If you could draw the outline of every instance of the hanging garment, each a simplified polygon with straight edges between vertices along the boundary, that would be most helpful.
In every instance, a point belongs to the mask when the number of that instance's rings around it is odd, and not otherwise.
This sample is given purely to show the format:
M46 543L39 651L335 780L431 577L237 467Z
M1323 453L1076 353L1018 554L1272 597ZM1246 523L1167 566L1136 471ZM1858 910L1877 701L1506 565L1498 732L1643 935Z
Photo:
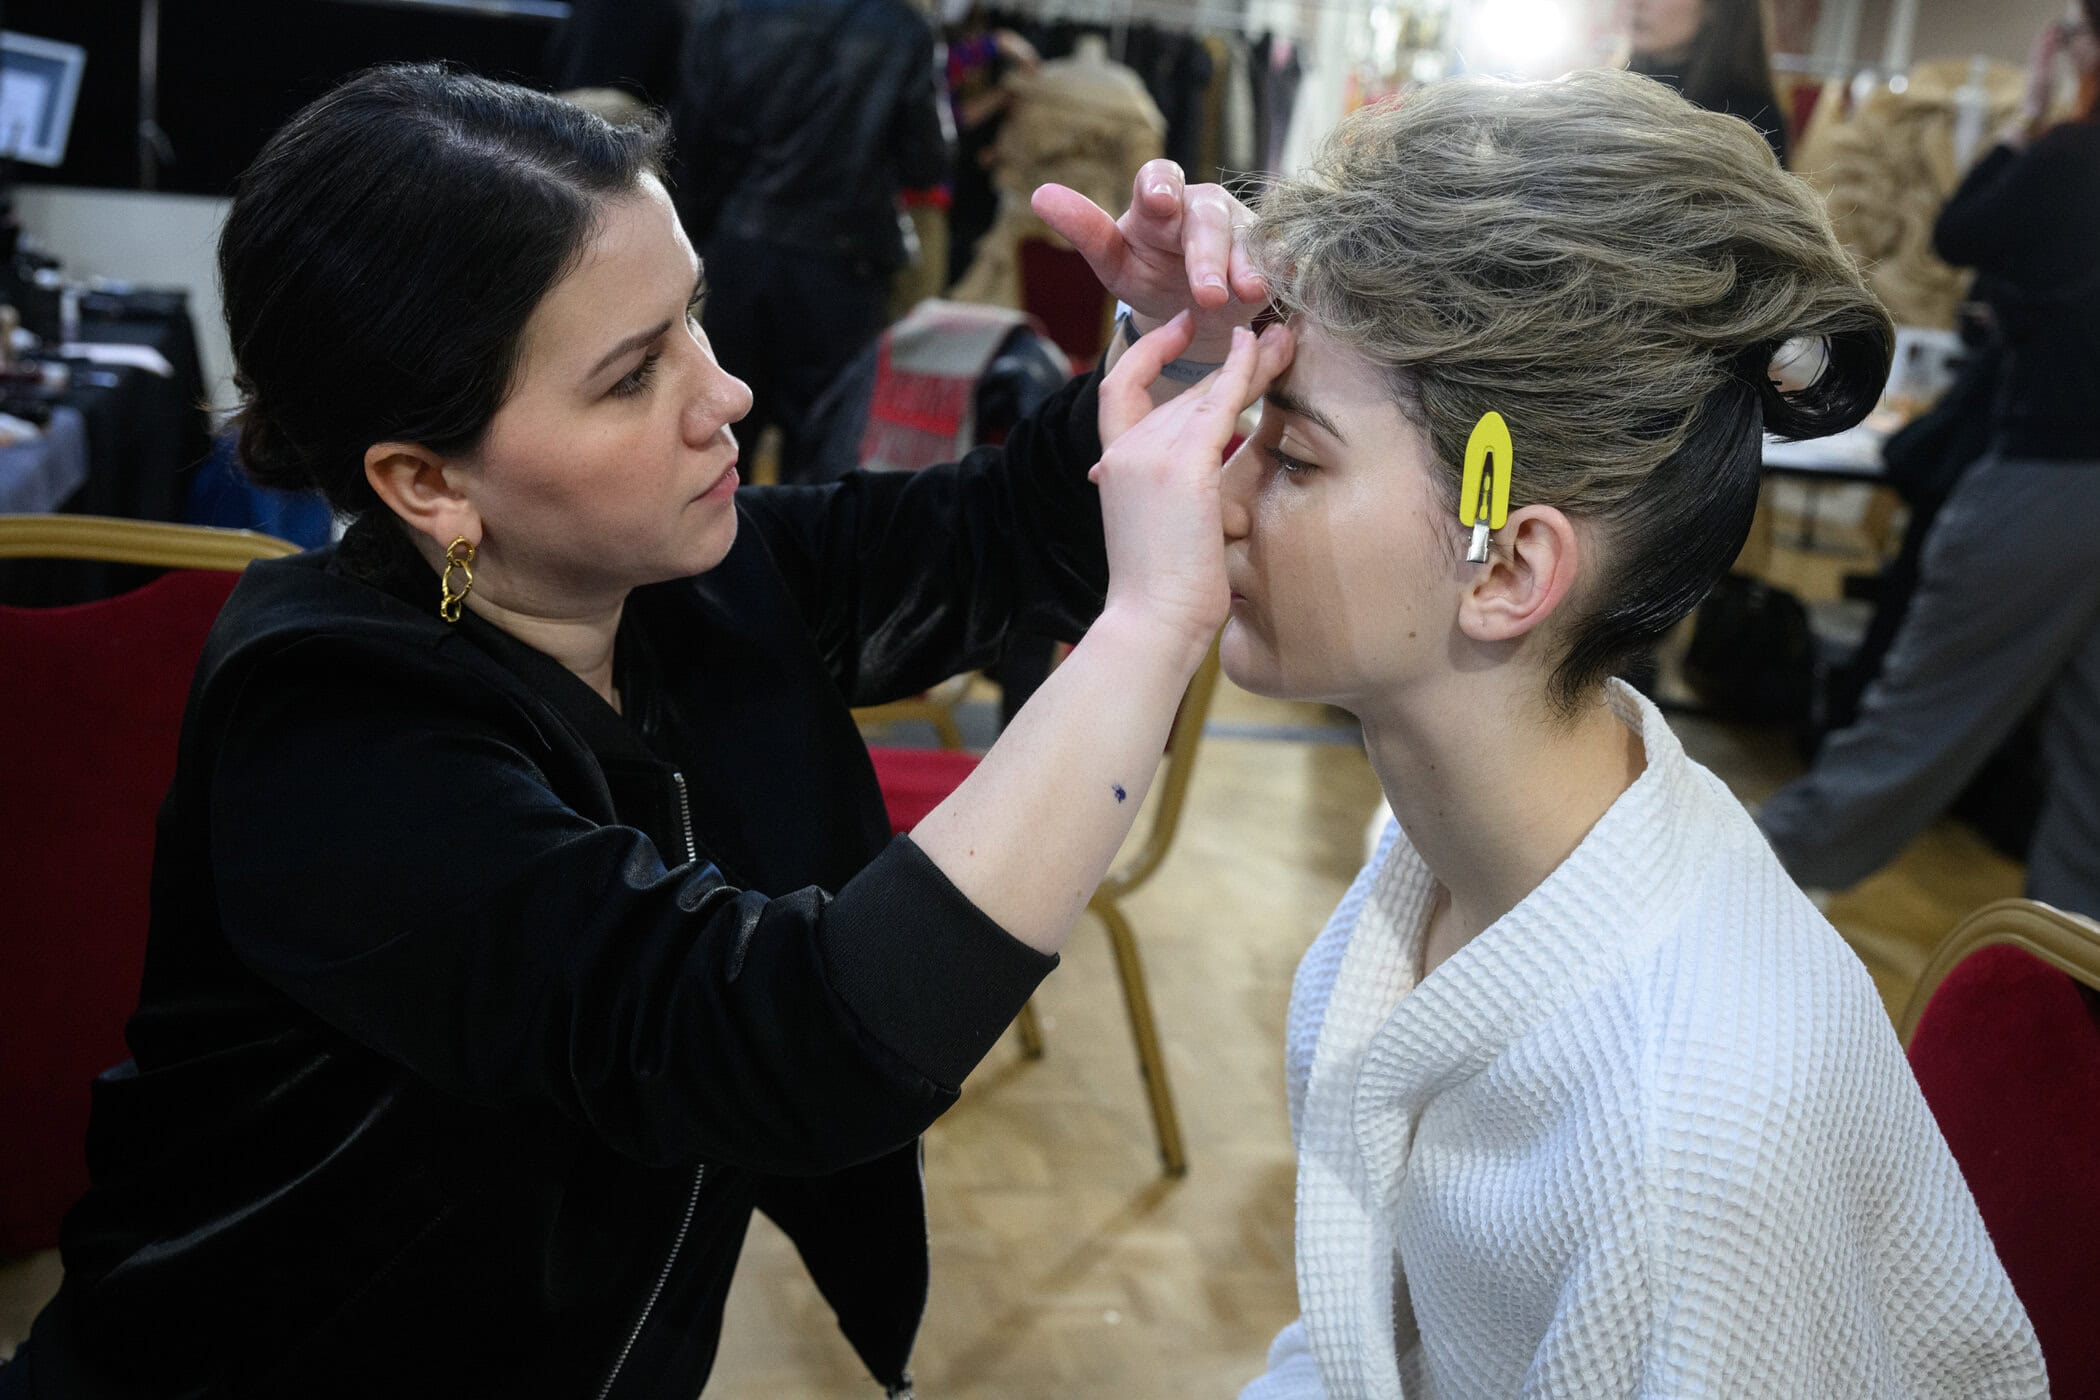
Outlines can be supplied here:
M938 462L961 459L978 441L977 392L988 368L1017 330L1043 331L1027 315L1008 309L935 300L924 302L883 336L877 350L874 382L856 464L867 470L916 470Z
M1838 239L1860 259L1869 284L1899 325L1950 328L1970 278L1938 258L1932 247L1933 223L1963 174L1954 158L1954 131L1959 116L1955 92L1969 77L1968 62L1916 64L1907 90L1899 95L1878 84L1865 101L1847 112L1845 84L1827 84L1799 144L1794 166L1824 195ZM1986 74L1987 130L1996 130L2016 113L2024 81L2017 69L1993 64Z
M1206 55L1209 71L1201 99L1201 120L1196 142L1197 164L1185 172L1191 182L1218 182L1223 164L1223 128L1226 91L1231 75L1231 56L1229 47L1222 35L1204 35L1199 41Z
M995 179L1001 193L1000 215L981 243L970 269L949 295L955 300L1023 309L1019 248L1024 239L1039 238L1067 247L1032 211L1028 200L1038 185L1055 182L1079 191L1115 217L1127 209L1138 168L1161 153L1166 123L1135 72L1108 59L1104 40L1084 35L1072 58L1048 62L1034 75L1015 74L1007 80L1015 96L995 149Z
M1294 119L1303 72L1296 45L1288 39L1274 39L1271 44L1262 75L1269 115L1268 133L1262 157L1264 169L1280 172L1287 170L1285 154L1292 136Z
M1219 162L1222 176L1229 177L1256 170L1258 157L1255 139L1255 118L1251 51L1248 42L1235 34L1224 38L1228 57L1228 72L1224 85L1221 119Z

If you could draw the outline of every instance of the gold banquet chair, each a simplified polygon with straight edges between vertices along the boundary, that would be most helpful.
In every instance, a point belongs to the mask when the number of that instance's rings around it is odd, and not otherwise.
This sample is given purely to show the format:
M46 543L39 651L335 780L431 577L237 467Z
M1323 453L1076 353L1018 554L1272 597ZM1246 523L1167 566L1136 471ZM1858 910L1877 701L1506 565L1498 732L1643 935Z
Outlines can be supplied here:
M1177 831L1221 666L1215 639L1177 709L1157 787L1157 802L1151 822L1134 857L1112 869L1097 888L1088 906L1107 929L1115 954L1166 1176L1178 1178L1186 1174L1187 1160L1134 931L1121 903L1142 888L1165 860ZM1020 1028L1025 1046L1042 1053L1032 1005L1024 1009Z
M1935 952L1899 1024L1914 1075L1969 1186L2002 1264L2033 1325L2048 1370L2051 1393L2061 1397L2100 1395L2100 1333L2090 1323L2100 1304L2100 1198L2092 1189L2100 1163L2100 1032L2100 923L2029 900L2009 898L1986 906L1960 923Z
M1186 1174L1187 1158L1135 932L1122 904L1151 878L1170 851L1186 802L1188 788L1219 673L1219 656L1214 643L1178 705L1155 790L1151 817L1131 855L1109 871L1090 899L1089 910L1101 921L1111 940L1165 1174L1177 1178ZM975 755L952 749L923 750L875 747L870 750L893 830L906 833L963 781L979 759ZM1044 1047L1039 1021L1031 1003L1019 1014L1014 1025L1028 1058L1041 1058Z
M297 545L255 532L87 516L0 514L0 559L58 559L147 566L171 571L116 596L66 607L0 606L0 730L10 741L7 776L0 779L0 826L8 842L0 857L0 1034L0 1267L0 1356L12 1352L19 1326L57 1284L56 1246L62 1216L87 1186L86 1136L91 1084L98 1073L128 1057L122 1030L137 1001L147 928L148 891L156 814L173 773L179 727L192 672L213 621L248 561L298 552Z

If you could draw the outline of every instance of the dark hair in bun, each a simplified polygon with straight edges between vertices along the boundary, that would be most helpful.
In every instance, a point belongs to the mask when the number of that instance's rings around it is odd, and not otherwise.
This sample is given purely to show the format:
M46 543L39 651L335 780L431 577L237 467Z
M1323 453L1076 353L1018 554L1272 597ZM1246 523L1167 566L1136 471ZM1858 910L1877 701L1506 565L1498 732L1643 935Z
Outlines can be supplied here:
M449 453L473 448L509 392L524 329L534 309L582 252L604 201L633 191L645 173L662 174L668 136L660 116L620 127L551 96L434 65L395 65L362 72L305 108L275 135L241 178L219 246L220 280L243 405L235 420L245 470L261 486L322 492L338 513L360 515L380 505L364 473L364 454L373 443L399 439Z

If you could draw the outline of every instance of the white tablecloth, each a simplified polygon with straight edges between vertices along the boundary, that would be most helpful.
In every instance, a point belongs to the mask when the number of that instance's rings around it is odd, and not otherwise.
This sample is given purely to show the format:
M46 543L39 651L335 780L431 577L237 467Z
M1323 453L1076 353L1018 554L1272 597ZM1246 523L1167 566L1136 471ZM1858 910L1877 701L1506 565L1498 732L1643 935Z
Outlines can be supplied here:
M84 418L75 408L56 407L43 437L0 449L0 513L39 513L56 511L86 480L88 469L87 439Z

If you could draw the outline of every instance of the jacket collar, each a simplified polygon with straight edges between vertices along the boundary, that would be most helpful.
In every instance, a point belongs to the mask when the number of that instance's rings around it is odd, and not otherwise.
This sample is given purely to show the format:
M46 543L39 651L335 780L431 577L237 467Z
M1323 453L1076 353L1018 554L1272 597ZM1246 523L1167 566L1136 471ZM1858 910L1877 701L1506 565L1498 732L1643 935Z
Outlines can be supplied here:
M517 677L575 733L605 767L664 769L668 766L652 752L632 727L576 674L552 658L465 608L458 623L444 625ZM440 578L408 540L404 529L391 520L366 516L351 525L340 544L330 570L360 580L434 616ZM634 619L634 601L631 597L622 619L617 646L623 656L638 649L638 629Z

